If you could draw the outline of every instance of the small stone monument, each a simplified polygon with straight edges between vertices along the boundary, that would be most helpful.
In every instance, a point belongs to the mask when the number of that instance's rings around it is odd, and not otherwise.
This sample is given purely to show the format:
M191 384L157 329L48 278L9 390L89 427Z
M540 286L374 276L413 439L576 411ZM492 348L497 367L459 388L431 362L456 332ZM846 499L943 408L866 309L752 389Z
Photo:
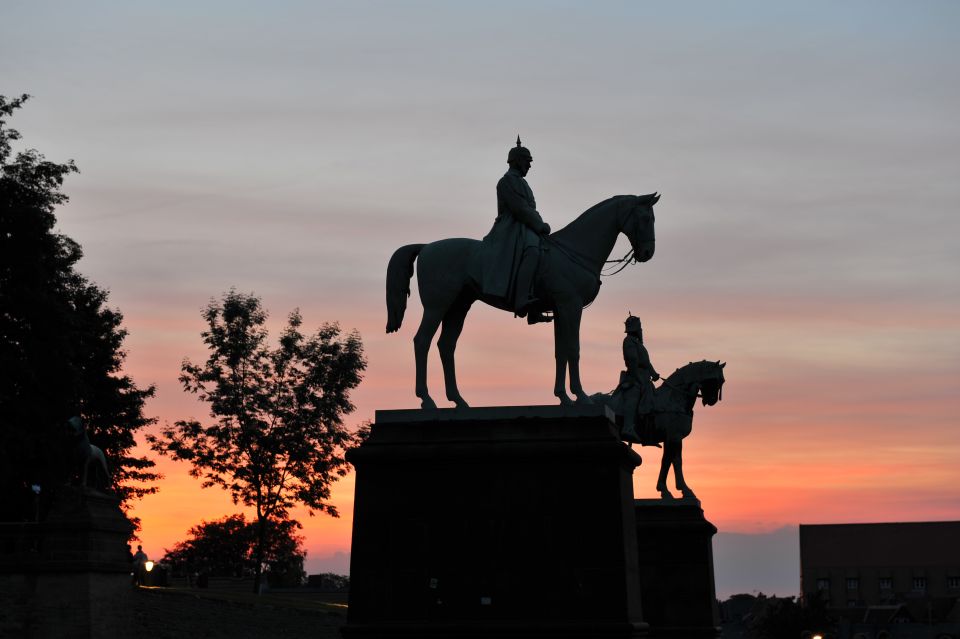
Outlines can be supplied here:
M23 636L38 639L60 639L66 637L107 638L128 636L131 630L131 568L127 542L133 528L119 507L119 499L111 493L86 485L87 481L103 481L100 473L106 466L102 453L91 462L89 453L75 458L80 485L58 486L49 512L42 522L0 523L0 593L6 595L0 602L0 636ZM68 422L68 428L73 429L80 423ZM88 463L96 464L88 472Z

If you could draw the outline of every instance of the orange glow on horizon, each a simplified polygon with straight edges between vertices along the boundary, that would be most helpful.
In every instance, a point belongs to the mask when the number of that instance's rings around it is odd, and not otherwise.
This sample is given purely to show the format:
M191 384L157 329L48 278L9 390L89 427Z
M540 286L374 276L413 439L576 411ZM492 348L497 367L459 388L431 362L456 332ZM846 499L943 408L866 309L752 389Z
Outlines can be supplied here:
M772 304L722 306L707 323L689 301L675 300L678 306L669 316L649 313L644 332L654 362L664 376L692 359L721 358L728 363L723 402L713 407L695 406L694 432L683 444L687 479L703 503L707 516L724 532L765 532L795 523L948 519L960 516L955 460L960 454L953 416L960 407L952 392L958 381L952 361L939 346L952 329L947 316L934 312L905 328L894 318L864 327L850 318L871 311L855 301L828 317L775 309ZM552 331L532 330L506 315L478 309L462 336L457 354L461 391L474 406L553 403ZM196 360L203 359L199 317L164 334L164 323L128 316L127 323L137 328L127 371L135 378L157 381L158 397L147 406L162 424L186 417L207 418L207 408L181 390L175 378L184 355ZM353 426L372 419L377 408L413 408L419 404L413 394L412 335L419 320L419 305L413 300L399 335L382 335L382 308L354 312L370 361L365 380L352 397L358 409L345 420ZM197 523L242 511L222 489L202 489L185 464L160 457L157 468L165 475L159 495L145 498L133 509L143 520L142 542L150 556L158 558ZM582 374L587 392L610 391L620 367L621 312L599 305L584 316ZM350 551L353 481L350 475L334 485L332 502L340 510L340 518L294 512L304 526L309 561ZM635 495L653 498L661 450L635 447L645 461L635 473ZM893 374L907 350L924 350L928 366L907 376ZM435 349L431 355L429 377L433 395L443 407L441 371ZM327 312L303 307L307 327ZM274 333L289 309L275 309L270 321Z

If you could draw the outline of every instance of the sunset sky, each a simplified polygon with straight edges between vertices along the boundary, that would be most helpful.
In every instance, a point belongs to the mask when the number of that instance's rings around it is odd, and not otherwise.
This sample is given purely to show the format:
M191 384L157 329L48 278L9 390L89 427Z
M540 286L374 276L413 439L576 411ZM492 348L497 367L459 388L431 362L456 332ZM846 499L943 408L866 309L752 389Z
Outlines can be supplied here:
M611 390L621 366L622 322L628 310L642 318L652 361L663 374L696 359L727 360L725 396L718 406L699 409L684 451L686 475L710 519L724 533L768 533L801 523L960 519L960 249L960 39L960 4L946 2L575 3L59 2L13 0L0 7L0 94L35 96L12 122L27 143L57 162L73 157L81 171L64 185L72 201L58 212L61 230L83 244L82 273L111 291L110 302L125 314L127 370L140 385L157 384L148 412L163 424L207 413L176 381L182 358L203 359L201 308L230 287L262 296L275 328L298 306L308 328L329 320L361 332L370 364L350 424L373 419L375 409L414 408L412 342L421 307L414 297L400 334L385 335L384 272L391 252L401 245L450 237L483 237L496 215L495 186L518 132L535 157L529 181L545 221L559 229L593 204L616 194L659 192L656 257L605 281L598 299L583 315L581 366L587 392ZM457 355L461 392L473 405L552 404L552 329L477 305L468 318ZM201 489L184 464L160 458L161 491L137 504L147 554L158 558L194 524L237 511L221 489ZM300 516L305 525L309 571L347 570L353 483L348 477L334 491L342 518ZM635 478L637 496L652 496L660 450L646 448ZM436 351L429 370L435 399L443 398Z

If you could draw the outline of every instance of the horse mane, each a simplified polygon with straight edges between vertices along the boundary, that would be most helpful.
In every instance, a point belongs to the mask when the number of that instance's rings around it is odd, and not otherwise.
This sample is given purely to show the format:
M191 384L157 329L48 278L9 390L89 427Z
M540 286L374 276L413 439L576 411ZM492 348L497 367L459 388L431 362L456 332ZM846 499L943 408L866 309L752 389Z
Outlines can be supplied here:
M582 213L580 217L584 216L592 212L596 209L603 207L614 201L619 199L637 197L632 195L616 195L600 202L591 207Z
M706 360L702 360L697 362L691 362L683 366L676 369L672 374L667 377L666 381L672 384L684 384L704 378L704 373L709 372L704 369L715 368L719 368L717 362Z
M579 229L581 225L585 224L589 227L591 217L600 210L608 206L621 203L628 198L635 198L643 196L625 195L615 195L604 200L592 206L576 217L566 225L551 234L551 238L561 241L565 234L572 233L575 235L581 232Z

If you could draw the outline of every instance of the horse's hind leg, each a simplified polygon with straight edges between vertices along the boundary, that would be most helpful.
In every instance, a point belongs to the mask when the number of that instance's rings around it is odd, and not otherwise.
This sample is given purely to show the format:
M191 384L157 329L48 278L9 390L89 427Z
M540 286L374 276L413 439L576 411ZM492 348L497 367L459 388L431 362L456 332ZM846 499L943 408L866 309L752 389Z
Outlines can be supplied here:
M437 343L443 369L446 395L447 399L455 403L457 408L467 408L468 404L460 395L456 379L455 362L455 351L457 342L463 328L465 318L472 304L472 300L464 302L460 300L451 308L447 312L442 321L442 330Z
M436 409L436 404L429 395L427 383L427 364L430 345L443 317L443 311L433 308L425 307L421 323L413 340L414 344L416 367L416 396L422 400L421 408L428 409Z

